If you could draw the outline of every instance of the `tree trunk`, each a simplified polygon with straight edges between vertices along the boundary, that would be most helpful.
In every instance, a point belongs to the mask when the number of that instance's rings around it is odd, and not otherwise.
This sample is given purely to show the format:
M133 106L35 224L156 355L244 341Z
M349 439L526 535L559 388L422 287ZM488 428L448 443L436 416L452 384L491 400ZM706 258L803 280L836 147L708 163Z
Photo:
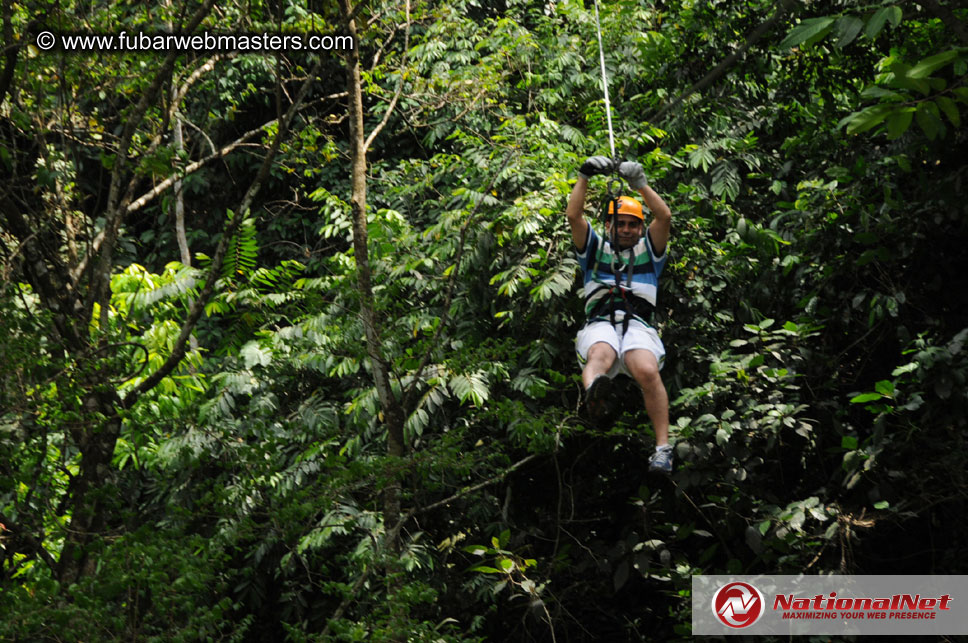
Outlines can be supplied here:
M116 412L120 402L113 390L100 391L94 390L86 396L84 403L84 414L90 421L71 431L72 437L81 454L78 474L71 482L70 510L71 518L59 560L58 579L61 583L70 584L93 572L95 560L90 553L107 527L106 517L115 513L106 510L117 498L112 459L121 428L121 421ZM98 423L97 418L106 418Z
M54 570L59 581L70 584L94 570L98 541L114 524L119 498L112 461L122 427L121 413L176 369L184 357L186 345L213 292L231 240L266 180L292 121L323 65L319 58L286 113L278 119L278 130L257 174L237 209L238 215L225 225L202 288L191 305L174 347L164 364L120 398L110 368L109 351L117 349L106 336L91 336L91 310L81 302L98 302L97 290L109 284L115 267L110 258L116 239L107 234L102 246L92 244L84 261L93 273L79 268L76 280L69 279L70 270L61 256L65 233L44 223L55 217L34 187L34 177L18 170L35 168L39 157L38 142L20 133L16 125L0 117L0 146L17 154L17 161L0 189L0 229L17 241L19 280L29 282L42 308L51 313L50 352L65 359L73 368L63 370L53 378L73 377L72 371L88 373L78 381L81 401L79 417L64 421L68 445L79 454L77 474L73 475L56 517L69 516L60 560L52 565L53 557L42 551L43 533L17 533L18 551L40 555ZM135 185L137 177L124 175L116 167L112 183ZM126 194L114 209L119 225L126 211ZM145 111L138 113L126 127L135 128Z
M183 179L179 176L172 185L173 197L173 205L176 239L178 244L181 263L187 267L191 267L191 255L187 240L183 186ZM172 106L174 111L173 126L173 142L176 154L180 158L184 150L183 123L177 104ZM195 351L199 348L196 336L192 334L189 338L190 350ZM172 87L172 101L179 101L179 95L177 88Z
M179 249L181 263L187 267L191 267L191 256L187 241L184 216L183 182L180 173L172 185L173 195L173 208L176 238ZM172 121L172 140L176 156L180 159L184 150L183 125L178 103L180 99L178 88L173 81L171 91L171 99L174 103L171 108L173 116ZM173 25L169 22L168 29L173 32Z
M367 352L371 362L375 383L387 429L387 454L401 459L406 453L403 429L405 414L400 402L393 392L388 365L382 354L380 336L381 323L374 306L367 240L366 185L366 155L359 53L355 46L347 54L347 87L349 96L350 148L351 157L352 189L351 202L353 226L353 240L360 294L361 317L364 325ZM393 551L399 550L398 530L394 529L401 516L399 480L394 480L385 488L384 505L384 522L390 536L389 548ZM348 35L358 44L356 25L349 0L339 0Z

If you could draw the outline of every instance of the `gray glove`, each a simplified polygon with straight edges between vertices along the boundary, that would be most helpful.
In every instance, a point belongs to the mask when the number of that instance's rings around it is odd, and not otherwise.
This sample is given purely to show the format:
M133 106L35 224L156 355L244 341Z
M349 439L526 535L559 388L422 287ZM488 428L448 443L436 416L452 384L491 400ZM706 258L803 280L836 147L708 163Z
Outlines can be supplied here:
M642 167L638 162L630 161L624 161L619 166L618 172L621 177L627 180L628 183L633 189L638 190L646 187L648 183L646 176Z
M606 174L612 171L614 164L612 160L604 156L591 156L583 163L578 172L579 176L588 179L592 176Z

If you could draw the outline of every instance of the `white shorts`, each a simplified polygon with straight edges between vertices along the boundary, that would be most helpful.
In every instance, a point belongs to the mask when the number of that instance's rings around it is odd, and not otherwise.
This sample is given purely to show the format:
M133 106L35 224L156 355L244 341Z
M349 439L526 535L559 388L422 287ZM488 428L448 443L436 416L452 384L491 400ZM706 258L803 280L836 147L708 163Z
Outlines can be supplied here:
M584 367L589 350L595 343L604 342L613 348L618 356L607 375L610 379L619 374L629 375L624 362L624 353L636 349L650 350L656 358L660 370L664 365L665 349L656 330L637 320L630 320L627 332L622 336L622 322L617 322L614 326L608 321L593 322L581 328L576 339L576 350L580 364Z

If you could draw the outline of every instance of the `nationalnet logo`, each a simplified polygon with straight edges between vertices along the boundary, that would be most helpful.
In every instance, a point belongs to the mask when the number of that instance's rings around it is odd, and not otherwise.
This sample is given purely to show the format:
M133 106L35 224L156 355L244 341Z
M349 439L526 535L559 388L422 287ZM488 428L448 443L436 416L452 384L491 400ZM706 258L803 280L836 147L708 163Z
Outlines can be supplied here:
M819 594L812 596L799 596L793 593L788 595L780 594L774 597L773 611L782 611L782 619L885 619L889 620L916 619L935 619L940 611L950 610L952 598L948 593L940 596L923 596L919 594L897 594L879 597L874 596L850 597L838 596L836 591L828 594Z
M731 628L746 628L756 623L765 611L763 594L752 585L744 582L734 582L723 585L715 594L712 601L712 609L719 621Z
M752 576L696 575L692 583L693 635L825 635L968 635L968 576L914 575L762 575Z

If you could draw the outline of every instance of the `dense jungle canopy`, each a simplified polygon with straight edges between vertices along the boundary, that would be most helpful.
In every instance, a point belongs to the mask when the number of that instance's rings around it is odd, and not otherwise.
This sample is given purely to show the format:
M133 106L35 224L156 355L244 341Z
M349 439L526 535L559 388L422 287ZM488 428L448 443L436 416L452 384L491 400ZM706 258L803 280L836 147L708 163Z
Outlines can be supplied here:
M585 423L573 338L583 322L576 260L563 208L584 158L610 152L593 3L574 0L156 1L2 0L0 75L0 639L16 641L629 641L689 638L691 576L718 573L967 574L965 530L968 349L967 139L968 10L957 0L601 0L600 20L618 157L638 160L673 211L671 257L662 278L655 322L669 352L662 376L669 392L677 468L667 480L647 475L654 436L630 381L627 407L611 429ZM66 41L65 37L122 35L139 46L138 34L316 35L344 48L107 48L108 41ZM594 178L587 215L594 216L607 180Z

